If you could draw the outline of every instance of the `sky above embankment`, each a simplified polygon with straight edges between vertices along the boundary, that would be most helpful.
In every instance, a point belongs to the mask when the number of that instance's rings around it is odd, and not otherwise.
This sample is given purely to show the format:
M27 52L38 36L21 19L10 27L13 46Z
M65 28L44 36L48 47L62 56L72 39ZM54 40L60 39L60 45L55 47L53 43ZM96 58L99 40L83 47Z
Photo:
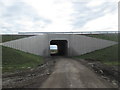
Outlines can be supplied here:
M28 32L68 32L72 31L73 32L78 31L76 32L85 31L114 31L118 30L118 0L0 0L0 33L9 33Z

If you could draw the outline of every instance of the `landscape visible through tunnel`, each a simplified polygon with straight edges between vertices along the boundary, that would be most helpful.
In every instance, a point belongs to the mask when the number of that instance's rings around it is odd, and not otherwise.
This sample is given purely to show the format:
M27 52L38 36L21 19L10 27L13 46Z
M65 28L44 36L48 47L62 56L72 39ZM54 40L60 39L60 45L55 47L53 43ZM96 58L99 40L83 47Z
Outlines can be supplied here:
M67 56L68 52L67 49L68 51L68 44L67 40L51 40L50 43L50 48L51 46L50 51L50 55L53 56Z

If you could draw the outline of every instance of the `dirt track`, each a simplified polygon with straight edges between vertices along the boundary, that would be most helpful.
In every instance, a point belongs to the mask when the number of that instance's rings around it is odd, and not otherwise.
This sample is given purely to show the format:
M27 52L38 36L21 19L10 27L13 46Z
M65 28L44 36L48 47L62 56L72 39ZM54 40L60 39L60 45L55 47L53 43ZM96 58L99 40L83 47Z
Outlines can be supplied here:
M79 62L75 60L68 58L58 57L60 58L56 58L56 62L57 61L55 65L55 67L53 72L45 82L44 81L40 88L115 88L115 86L114 86L110 83L99 76L91 70L85 66L83 65Z
M60 57L54 57L52 58L48 58L44 64L37 67L33 69L23 71L19 72L11 73L10 75L10 73L2 75L2 83L3 88L116 88L119 86L114 84L102 78L100 75L96 74L94 70L90 68L83 64L87 62L80 62L83 60L78 61L70 58Z

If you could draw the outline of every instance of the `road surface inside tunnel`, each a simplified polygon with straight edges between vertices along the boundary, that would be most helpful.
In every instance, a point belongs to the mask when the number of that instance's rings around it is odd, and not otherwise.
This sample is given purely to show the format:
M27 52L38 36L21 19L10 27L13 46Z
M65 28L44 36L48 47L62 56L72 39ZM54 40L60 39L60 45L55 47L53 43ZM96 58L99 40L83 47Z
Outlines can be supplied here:
M97 74L90 69L80 63L80 62L70 58L61 57L57 57L59 58L56 58L56 62L55 67L52 74L48 77L46 81L43 82L40 88L115 88L115 86L106 80L97 75Z

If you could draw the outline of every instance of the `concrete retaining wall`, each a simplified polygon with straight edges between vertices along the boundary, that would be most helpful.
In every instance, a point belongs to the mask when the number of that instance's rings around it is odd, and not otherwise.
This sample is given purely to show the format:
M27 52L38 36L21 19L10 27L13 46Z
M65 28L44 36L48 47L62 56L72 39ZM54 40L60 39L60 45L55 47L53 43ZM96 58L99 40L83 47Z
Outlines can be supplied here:
M52 40L67 40L68 42L68 56L75 56L83 54L94 51L95 50L101 49L107 47L111 46L118 43L115 43L117 42L105 40L89 37L81 35L77 35L65 34L45 34L47 35L43 35L33 36L29 37L20 39L7 42L3 43L3 45L9 47L24 51L25 52L27 52L42 56L50 56L50 51L49 47L51 39Z
M72 56L80 55L94 51L100 49L111 46L118 43L115 43L117 42L111 41L100 39L94 38L81 35L71 35L70 38L70 50L69 55Z
M9 47L17 49L22 51L31 53L42 56L47 56L48 54L48 48L49 50L48 44L48 40L47 35L41 35L37 36L33 36L25 38L15 40L3 43L3 45Z

